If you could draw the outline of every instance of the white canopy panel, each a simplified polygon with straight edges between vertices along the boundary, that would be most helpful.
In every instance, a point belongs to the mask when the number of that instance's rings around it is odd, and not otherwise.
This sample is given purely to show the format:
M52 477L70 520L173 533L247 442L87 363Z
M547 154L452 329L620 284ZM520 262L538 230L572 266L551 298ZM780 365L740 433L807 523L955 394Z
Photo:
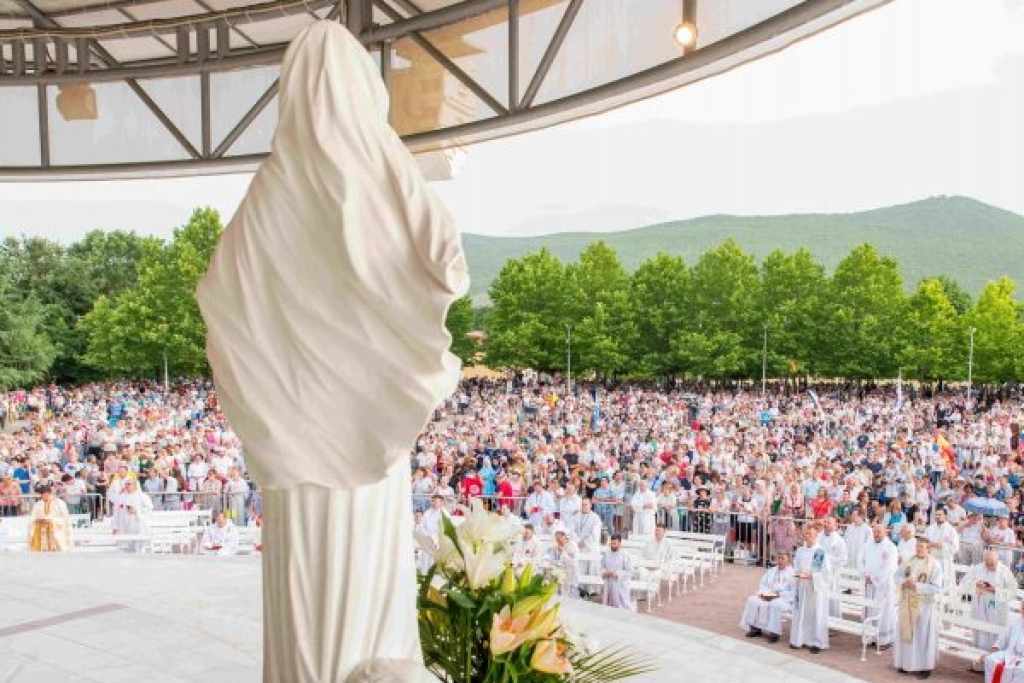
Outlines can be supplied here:
M391 92L391 122L435 177L445 177L455 152L465 145L590 115L699 80L764 55L882 4L884 0L424 0L0 0L0 180L154 176L225 172L252 168L266 155L276 120L277 65L289 40L308 22L320 19L345 21L371 51ZM696 44L684 48L675 39L675 27L684 22L696 30Z

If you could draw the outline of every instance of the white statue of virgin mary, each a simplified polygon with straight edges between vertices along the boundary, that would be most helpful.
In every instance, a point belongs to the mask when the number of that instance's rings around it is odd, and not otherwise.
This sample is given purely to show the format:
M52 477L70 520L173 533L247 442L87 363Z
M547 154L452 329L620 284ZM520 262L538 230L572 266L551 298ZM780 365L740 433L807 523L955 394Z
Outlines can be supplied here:
M223 410L243 440L247 465L264 492L264 682L269 683L339 683L346 680L428 680L422 667L417 625L408 456L413 442L438 403L457 386L459 363L447 350L451 341L443 323L449 305L467 290L468 275L460 240L449 214L430 191L413 158L387 122L387 94L370 56L345 28L327 21L313 23L294 40L282 62L279 121L271 151L223 236L197 294L208 329L207 349Z

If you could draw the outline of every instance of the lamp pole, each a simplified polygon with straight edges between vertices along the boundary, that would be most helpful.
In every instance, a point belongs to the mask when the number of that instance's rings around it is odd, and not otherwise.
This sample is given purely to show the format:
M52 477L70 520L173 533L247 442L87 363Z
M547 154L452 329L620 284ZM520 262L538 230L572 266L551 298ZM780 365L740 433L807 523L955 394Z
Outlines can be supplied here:
M767 341L768 337L767 332L767 325L765 322L763 329L763 340L762 363L762 376L761 380L762 398L762 402L764 405L766 398L766 376L767 354Z
M972 326L969 329L969 347L968 370L968 387L967 394L968 402L970 401L972 393L973 367L974 341L974 336L976 328Z
M571 382L571 336L572 328L571 324L566 324L567 352L567 394L571 394L572 387Z

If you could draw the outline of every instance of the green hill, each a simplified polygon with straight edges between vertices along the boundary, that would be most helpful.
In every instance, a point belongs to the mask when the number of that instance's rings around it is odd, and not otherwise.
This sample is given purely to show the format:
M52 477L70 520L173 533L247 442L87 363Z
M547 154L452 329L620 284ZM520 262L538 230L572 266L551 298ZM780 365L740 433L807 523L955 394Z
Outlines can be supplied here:
M789 252L805 246L830 270L855 246L870 242L882 253L898 260L908 290L913 288L924 276L949 275L975 296L987 282L1007 274L1024 288L1024 217L1019 215L964 197L936 197L908 204L849 214L814 214L750 217L717 215L612 233L565 233L523 238L493 237L465 234L463 240L473 280L471 294L479 301L485 300L488 287L507 259L546 247L563 260L574 261L585 246L601 239L616 250L630 272L649 257L661 251L682 256L692 265L702 253L731 237L759 260L778 247Z

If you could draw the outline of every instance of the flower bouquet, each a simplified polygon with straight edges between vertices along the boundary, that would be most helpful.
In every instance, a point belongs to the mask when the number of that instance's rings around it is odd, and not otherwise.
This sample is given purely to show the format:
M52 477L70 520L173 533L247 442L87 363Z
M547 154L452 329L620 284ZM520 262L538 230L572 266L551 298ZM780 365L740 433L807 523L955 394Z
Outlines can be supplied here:
M419 579L418 607L420 636L426 667L444 683L602 683L627 678L654 670L638 656L618 647L598 650L582 636L575 634L561 618L557 580L534 572L528 563L518 577L511 561L508 545L521 530L498 515L489 512L476 500L458 528L445 516L439 541L419 536L420 546L434 558L433 568Z

